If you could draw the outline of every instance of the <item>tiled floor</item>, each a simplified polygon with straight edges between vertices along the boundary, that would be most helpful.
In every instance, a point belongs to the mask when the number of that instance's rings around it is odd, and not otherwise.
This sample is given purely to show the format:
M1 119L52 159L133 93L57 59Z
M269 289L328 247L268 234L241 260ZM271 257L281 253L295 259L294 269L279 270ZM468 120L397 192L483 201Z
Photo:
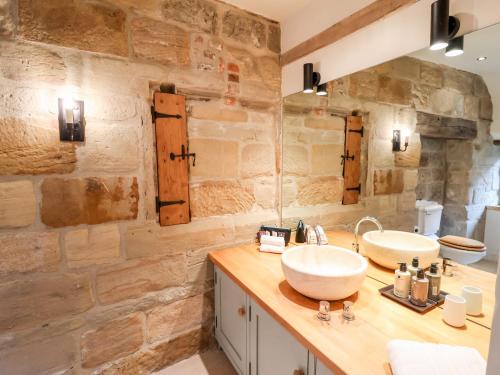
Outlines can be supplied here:
M223 352L218 350L209 350L209 351L196 355L184 360L153 374L154 375L238 375Z

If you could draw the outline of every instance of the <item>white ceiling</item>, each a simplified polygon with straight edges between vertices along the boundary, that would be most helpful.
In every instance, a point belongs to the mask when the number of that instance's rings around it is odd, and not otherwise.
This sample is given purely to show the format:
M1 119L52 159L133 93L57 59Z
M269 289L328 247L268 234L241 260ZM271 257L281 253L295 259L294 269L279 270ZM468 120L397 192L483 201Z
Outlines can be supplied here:
M451 66L458 69L468 71L482 76L494 73L500 73L500 48L497 46L500 39L500 23L469 34L464 36L464 54L454 57L445 57L444 51L432 51L427 48L412 54L411 56L424 60L440 64ZM486 56L487 60L480 62L476 60L481 56Z
M224 0L225 2L249 11L277 21L282 22L288 18L291 15L296 12L312 0Z

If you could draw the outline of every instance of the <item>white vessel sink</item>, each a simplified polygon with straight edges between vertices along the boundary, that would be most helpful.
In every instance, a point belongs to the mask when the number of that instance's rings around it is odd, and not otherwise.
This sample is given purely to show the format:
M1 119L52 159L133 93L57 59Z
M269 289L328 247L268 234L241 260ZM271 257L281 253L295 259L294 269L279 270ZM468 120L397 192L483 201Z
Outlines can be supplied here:
M337 300L345 298L355 293L359 290L367 272L368 262L364 257L352 251L340 247L325 245L320 246L314 245L305 245L291 248L283 253L281 257L282 268L286 279L291 286L300 293L308 297L320 300Z
M438 257L440 247L437 241L422 235L408 232L385 230L383 232L377 231L366 232L363 236L365 253L370 259L384 267L397 270L399 262L411 263L413 257L419 256L419 266L425 268L429 267L432 262Z

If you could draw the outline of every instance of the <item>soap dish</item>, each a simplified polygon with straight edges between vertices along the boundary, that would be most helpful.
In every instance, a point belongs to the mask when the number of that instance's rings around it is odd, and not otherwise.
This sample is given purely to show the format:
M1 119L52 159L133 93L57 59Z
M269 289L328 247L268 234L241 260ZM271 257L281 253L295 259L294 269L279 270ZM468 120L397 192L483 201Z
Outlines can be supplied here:
M405 299L398 297L394 294L394 285L389 285L378 290L384 296L405 306L411 309L420 313L425 313L444 303L445 298L448 293L444 291L440 292L439 300L435 301L430 299L427 300L426 306L417 306L411 303L409 299Z

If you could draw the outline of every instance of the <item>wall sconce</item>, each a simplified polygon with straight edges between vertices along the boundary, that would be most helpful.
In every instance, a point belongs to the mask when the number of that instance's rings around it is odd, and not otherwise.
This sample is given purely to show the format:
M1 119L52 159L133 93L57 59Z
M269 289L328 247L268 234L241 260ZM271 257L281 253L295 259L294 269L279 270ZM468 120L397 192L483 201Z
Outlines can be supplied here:
M59 125L60 141L81 142L85 141L84 105L84 101L77 101L66 98L64 99L60 98L58 99L59 121Z
M460 27L460 22L458 18L449 15L449 0L436 0L431 6L431 22L430 45L430 50L438 50L446 48L449 44L449 40L453 38L457 33Z
M303 92L306 93L312 93L314 90L314 86L318 85L321 79L320 73L316 72L314 72L313 64L311 63L307 63L303 65L304 73L304 81Z
M322 83L324 84L320 84L317 86L317 90L316 95L321 96L326 96L328 95L327 88L327 83Z
M453 57L461 55L464 53L464 38L465 37L461 36L455 38L450 41L448 47L446 47L446 49L445 56L449 57Z
M404 149L401 149L401 138L402 134L401 130L393 130L393 134L392 143L393 144L392 151L395 152L404 152L407 150L409 143L409 136L408 132L404 132Z

